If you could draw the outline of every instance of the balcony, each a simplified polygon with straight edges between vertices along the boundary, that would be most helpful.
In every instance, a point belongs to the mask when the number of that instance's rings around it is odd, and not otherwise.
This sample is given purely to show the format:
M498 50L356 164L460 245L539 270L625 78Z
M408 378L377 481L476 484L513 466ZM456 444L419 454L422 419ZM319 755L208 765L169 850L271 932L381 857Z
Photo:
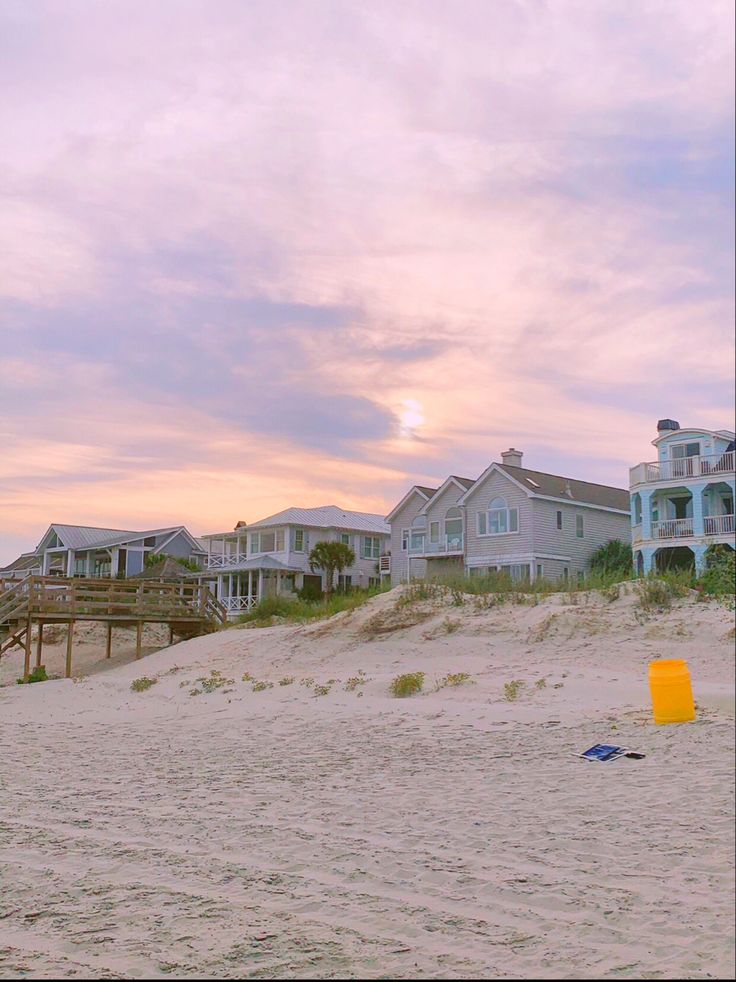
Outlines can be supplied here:
M668 460L641 463L630 469L630 487L633 488L641 485L658 483L668 481L707 477L713 475L721 476L735 471L736 455L734 451L710 455L695 456Z
M233 568L245 563L248 557L246 552L239 553L212 555L208 556L206 560L206 569L226 569Z
M409 556L416 556L429 557L449 555L458 555L464 553L464 533L441 536L436 542L426 541L425 537L414 535L409 543Z
M652 539L672 539L692 537L694 534L694 529L693 518L681 518L652 522Z
M704 531L705 535L733 535L735 530L735 516L732 514L723 514L725 515L707 516L704 517Z

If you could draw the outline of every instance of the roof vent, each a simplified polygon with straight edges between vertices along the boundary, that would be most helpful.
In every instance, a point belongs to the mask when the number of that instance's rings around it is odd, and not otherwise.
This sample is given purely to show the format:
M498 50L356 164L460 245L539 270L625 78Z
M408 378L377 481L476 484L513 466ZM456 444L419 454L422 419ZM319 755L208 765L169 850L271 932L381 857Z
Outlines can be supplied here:
M564 494L569 497L574 498L571 486L569 480L566 480Z
M511 448L501 454L503 462L506 465L518 467L522 467L523 452L517 450L513 448Z
M658 432L669 431L675 431L680 429L680 424L678 421L670 419L660 419L657 424L657 428Z

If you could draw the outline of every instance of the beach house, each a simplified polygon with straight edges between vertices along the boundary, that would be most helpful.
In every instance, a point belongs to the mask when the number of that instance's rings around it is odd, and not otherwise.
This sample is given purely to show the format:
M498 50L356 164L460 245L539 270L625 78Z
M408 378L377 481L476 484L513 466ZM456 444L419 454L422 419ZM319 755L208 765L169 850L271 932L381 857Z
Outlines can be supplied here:
M218 598L233 617L254 607L262 597L279 593L291 594L298 590L320 593L326 585L324 572L309 566L309 552L319 541L338 541L350 546L356 556L354 565L344 571L335 585L339 589L378 586L382 576L391 572L387 557L390 529L381 515L346 510L334 505L311 508L292 507L248 525L240 522L233 531L204 535L201 540L206 544L205 572L201 578L214 586Z
M694 564L699 573L704 567L707 550L715 544L734 549L734 502L736 495L735 432L727 429L681 428L678 421L663 418L657 425L657 437L652 442L657 449L657 460L640 463L630 469L630 484L632 527L632 544L636 569L645 574L655 569Z
M613 539L631 542L629 494L623 489L541 472L523 467L523 453L512 448L501 454L502 462L494 462L476 479L451 475L437 488L414 485L386 518L391 530L391 579L393 584L455 572L476 575L496 571L507 572L514 580L543 578L563 581L586 574L593 551Z
M126 577L136 575L143 571L149 557L170 556L202 564L206 555L205 547L183 526L134 531L74 525L51 524L33 552L24 554L8 566L0 570L0 579L19 579L29 575L105 577Z

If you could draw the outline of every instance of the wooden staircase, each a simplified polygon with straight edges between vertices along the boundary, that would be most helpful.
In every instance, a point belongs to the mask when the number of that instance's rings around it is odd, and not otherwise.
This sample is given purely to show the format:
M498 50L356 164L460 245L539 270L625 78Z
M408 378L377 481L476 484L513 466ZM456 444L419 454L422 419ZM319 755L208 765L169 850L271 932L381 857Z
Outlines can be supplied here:
M29 625L29 594L26 579L19 581L11 587L0 594L0 656L17 645L24 645Z

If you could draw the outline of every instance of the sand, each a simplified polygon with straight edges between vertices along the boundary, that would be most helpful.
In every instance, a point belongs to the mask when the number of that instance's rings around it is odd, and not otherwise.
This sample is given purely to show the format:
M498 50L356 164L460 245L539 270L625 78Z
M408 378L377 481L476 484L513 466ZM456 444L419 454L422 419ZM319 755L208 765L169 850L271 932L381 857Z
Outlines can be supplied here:
M720 604L680 600L668 612L644 617L630 587L612 603L597 594L554 595L534 606L509 604L484 610L437 601L396 609L401 590L382 596L357 612L308 626L232 629L175 645L134 663L121 640L115 665L98 663L104 644L80 645L80 679L0 688L0 736L3 752L0 846L0 976L126 978L728 978L733 970L733 615ZM646 664L655 657L685 657L693 677L699 718L692 724L658 727L651 720ZM646 753L646 759L594 764L572 756L596 742L615 742ZM389 695L390 681L401 672L425 671L424 692L404 700ZM131 692L131 682L145 675L158 681L147 691ZM46 652L46 666L64 662L62 642ZM19 675L20 652L7 660L3 678ZM458 687L439 684L450 672L471 677Z

